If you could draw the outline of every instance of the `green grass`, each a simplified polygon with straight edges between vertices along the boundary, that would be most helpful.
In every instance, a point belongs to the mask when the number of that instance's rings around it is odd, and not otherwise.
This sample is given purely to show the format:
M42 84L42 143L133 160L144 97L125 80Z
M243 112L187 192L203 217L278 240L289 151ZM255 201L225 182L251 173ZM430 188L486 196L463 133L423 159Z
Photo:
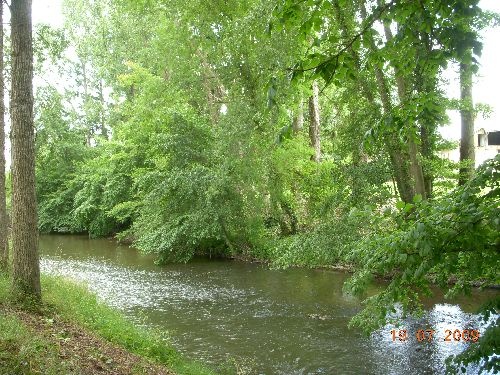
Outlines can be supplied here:
M50 375L69 374L70 370L59 358L57 352L57 348L51 343L47 341L40 336L32 332L19 320L16 317L8 315L0 315L0 374L45 374Z
M43 302L42 311L48 314L53 313L59 314L65 320L79 324L85 327L111 342L123 347L129 351L165 365L178 374L195 375L215 374L201 364L189 361L182 357L168 342L167 338L159 332L140 328L128 320L118 311L106 305L97 299L96 295L92 293L84 286L63 278L44 275L42 279L42 296ZM9 283L6 276L0 274L0 303L9 303ZM6 337L2 330L0 330L0 339ZM11 326L19 322L11 321Z

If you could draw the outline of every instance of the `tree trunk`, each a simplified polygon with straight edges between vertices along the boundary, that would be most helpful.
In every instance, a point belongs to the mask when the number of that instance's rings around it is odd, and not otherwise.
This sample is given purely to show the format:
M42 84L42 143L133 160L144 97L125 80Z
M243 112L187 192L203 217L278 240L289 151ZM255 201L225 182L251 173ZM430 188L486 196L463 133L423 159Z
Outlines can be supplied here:
M426 192L423 171L419 158L419 151L412 134L408 134L408 149L410 160L410 169L413 181L415 193L421 195L425 200L426 196ZM395 73L398 96L401 103L404 103L407 97L407 88L405 79L398 68L392 63ZM393 35L389 25L384 22L384 31L388 42L393 39Z
M200 47L196 48L196 53L199 58L201 63L203 84L206 94L208 109L213 125L217 125L219 123L221 111L221 102L225 94L223 85L217 73L210 63L207 55ZM240 70L243 75L247 73L250 74L250 70L246 63L245 66L241 65Z
M86 67L86 62L82 60L83 87L84 89L83 105L84 103L84 111L86 114L89 109L89 104L88 83ZM91 125L86 129L86 142L88 147L91 147L91 143L93 131L92 130L92 125ZM85 120L86 124L89 120Z
M409 161L409 156L403 149L397 133L391 130L385 135L386 149L388 151L393 169L394 175L401 200L408 203L412 202L415 192L411 182L410 171L408 167ZM375 73L377 84L383 107L385 113L390 114L392 110L392 104L390 98L389 92L385 78L380 68L375 67Z
M310 143L314 150L314 154L312 158L315 162L319 162L321 158L320 137L320 119L319 96L319 90L317 82L313 80L312 89L312 94L309 99L309 115L310 119L309 130Z
M424 183L426 192L426 197L431 198L433 194L434 174L431 167L433 161L438 160L434 152L436 148L436 137L438 125L438 121L435 116L428 110L424 110L419 121L420 126L421 152L423 160L422 166L423 170ZM438 78L438 69L429 67L433 64L426 63L432 56L432 39L428 32L420 31L422 46L417 50L416 59L420 62L416 65L414 75L415 79L414 88L421 95L427 95L431 94L437 90Z
M399 138L398 134L393 130L389 130L384 134L385 146L390 158L393 173L400 199L405 202L412 202L415 192L413 185L411 182L411 176L409 166L409 157L408 153L404 148L402 143ZM393 105L391 99L388 84L384 73L380 67L374 66L373 68L377 84L378 91L382 105L383 110L386 115L391 115ZM369 49L373 54L377 49L374 41L371 36L369 40ZM367 14L365 6L362 2L360 5L361 15L363 19L367 19Z
M303 107L303 102L301 98L297 107L297 111L296 114L293 119L292 125L293 135L297 135L303 127L304 120Z
M421 126L420 131L421 143L421 150L423 158L428 161L434 159L434 154L433 152L434 148L432 139L434 136L435 130L435 126L424 122ZM423 168L424 176L423 174L426 194L426 198L431 198L433 194L434 180L434 176L429 170L429 168Z
M12 73L11 104L12 144L12 169L13 183L12 236L13 246L12 279L13 292L21 299L39 300L41 296L38 248L37 212L35 188L35 156L33 110L33 57L31 12L32 4L31 0L13 0L11 6Z
M5 122L4 87L5 86L4 79L4 38L3 27L0 27L0 268L7 269L9 256L8 241L8 221L6 205L5 174L6 165L5 154ZM3 25L3 1L0 5L0 25Z
M393 173L393 179L396 187L395 192L404 202L411 202L414 195L414 191L411 182L407 162L408 157L407 153L403 152L401 143L396 132L390 131L384 134L385 148L389 155ZM383 112L388 115L392 112L392 103L384 74L378 66L373 66L377 86L377 90L381 99ZM347 40L351 37L353 33L338 3L334 2L333 6L335 12L335 16L340 27L343 38ZM361 91L369 103L375 106L379 105L375 101L375 97L370 88L366 80L360 79L360 85ZM361 70L361 59L354 49L350 48L350 53L356 64L359 70ZM377 51L373 38L369 37L369 49L373 52ZM363 19L367 18L366 8L362 2L360 5L361 15ZM355 154L353 157L356 160Z
M102 135L104 139L108 140L109 139L106 125L105 106L104 96L103 89L104 91L103 85L103 81L101 80L103 79L99 80L99 92L100 112L100 119L101 135Z
M472 82L473 74L470 63L460 62L460 71L461 105L461 130L460 153L460 161L462 164L460 170L459 181L459 185L465 184L473 175L475 167L474 125L473 101L472 92Z

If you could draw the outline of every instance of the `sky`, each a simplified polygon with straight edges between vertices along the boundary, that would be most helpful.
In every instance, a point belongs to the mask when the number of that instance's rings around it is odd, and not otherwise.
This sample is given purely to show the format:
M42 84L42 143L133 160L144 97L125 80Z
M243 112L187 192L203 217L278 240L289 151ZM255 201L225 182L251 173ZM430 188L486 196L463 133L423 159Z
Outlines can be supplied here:
M473 99L475 103L481 103L490 105L494 111L488 119L484 119L480 116L476 117L475 126L476 130L482 128L489 130L500 130L500 70L498 65L500 62L500 27L483 31L483 48L482 55L479 60L480 64L479 72L475 79L473 89ZM450 125L441 129L442 135L448 139L458 140L460 137L460 116L458 111L448 111L451 121ZM458 67L456 66L450 71L446 72L446 76L450 78L447 91L450 96L456 98L460 98ZM500 13L500 0L481 0L480 5L482 9L494 11Z
M483 31L483 51L480 60L480 70L474 81L473 93L474 103L480 103L487 104L492 107L493 111L489 118L485 119L480 116L476 118L476 129L484 128L488 130L500 130L500 70L497 64L500 64L500 27ZM62 0L33 0L33 23L45 23L62 28L64 22L61 7ZM460 116L458 111L448 111L451 121L450 125L440 129L442 135L446 138L452 140L458 140L460 136ZM449 68L445 75L449 81L446 89L450 97L459 98L460 94L459 88L458 67L454 66ZM494 11L500 13L500 0L481 0L480 3L482 9Z

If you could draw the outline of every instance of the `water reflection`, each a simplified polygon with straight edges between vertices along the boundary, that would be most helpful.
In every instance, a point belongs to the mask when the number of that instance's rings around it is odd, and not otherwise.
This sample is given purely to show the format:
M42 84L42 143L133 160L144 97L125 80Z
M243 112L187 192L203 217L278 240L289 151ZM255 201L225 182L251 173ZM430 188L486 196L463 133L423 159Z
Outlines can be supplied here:
M444 330L454 328L479 328L477 318L469 312L495 291L488 291L475 296L473 301L464 299L455 302L468 302L462 307L430 301L430 306L435 305L422 319L405 321L405 328L411 333L407 342L392 341L391 325L367 337L356 331L347 329L348 320L360 309L359 302L342 294L342 284L347 275L334 272L295 269L283 271L273 271L257 265L219 261L199 261L185 265L155 266L151 256L146 256L108 240L93 240L80 236L41 236L42 268L44 272L62 275L83 281L107 303L120 309L139 324L144 324L168 331L179 349L191 357L218 365L231 358L251 369L253 374L431 374L444 372L444 358L465 349L463 343L444 343L443 338ZM413 333L424 327L431 327L436 330L436 338L430 342L418 343Z

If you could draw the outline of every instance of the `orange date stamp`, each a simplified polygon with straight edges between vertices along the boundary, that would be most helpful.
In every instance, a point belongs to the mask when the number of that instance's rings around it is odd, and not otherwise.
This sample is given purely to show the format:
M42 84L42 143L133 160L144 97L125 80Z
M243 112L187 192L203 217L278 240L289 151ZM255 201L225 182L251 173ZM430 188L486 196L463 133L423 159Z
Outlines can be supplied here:
M448 329L444 330L443 338L437 338L436 330L430 329L420 329L413 333L418 342L430 342L434 340L440 340L446 342L476 342L480 339L480 334L479 330L475 329ZM410 332L406 329L394 329L390 331L392 336L392 341L394 342L398 341L403 342L407 341L410 337Z

